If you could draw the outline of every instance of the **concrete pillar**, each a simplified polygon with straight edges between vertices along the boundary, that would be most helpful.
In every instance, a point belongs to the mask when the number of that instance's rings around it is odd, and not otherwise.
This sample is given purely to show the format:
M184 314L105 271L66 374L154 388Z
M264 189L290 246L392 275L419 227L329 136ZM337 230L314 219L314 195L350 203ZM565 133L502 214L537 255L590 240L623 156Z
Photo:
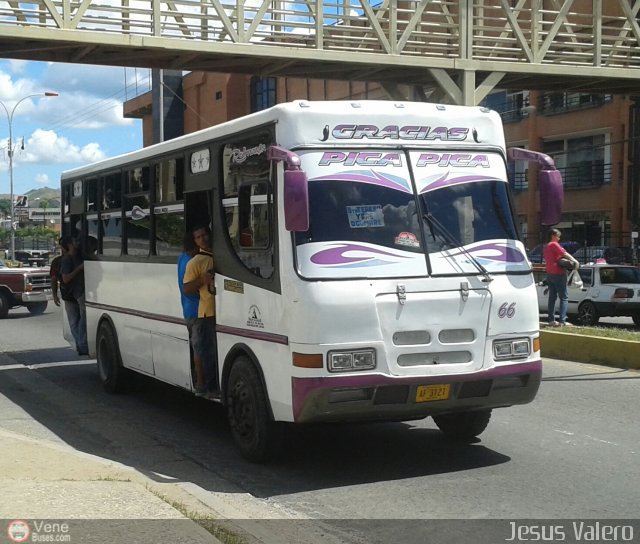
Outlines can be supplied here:
M184 134L184 107L182 93L182 72L173 70L152 69L152 107L153 129L153 144L175 138Z

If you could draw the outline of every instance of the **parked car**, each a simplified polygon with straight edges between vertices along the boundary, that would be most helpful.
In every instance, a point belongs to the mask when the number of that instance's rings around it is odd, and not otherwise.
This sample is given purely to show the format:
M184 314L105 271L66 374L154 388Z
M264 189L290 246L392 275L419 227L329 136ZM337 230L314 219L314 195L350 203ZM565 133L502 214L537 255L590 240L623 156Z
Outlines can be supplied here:
M48 268L33 268L29 267L13 268L2 266L0 270L0 319L6 318L10 309L20 306L25 306L31 314L36 315L43 313L47 309L48 301L52 300L51 281Z
M607 264L621 264L625 262L624 254L620 249L609 246L586 246L577 250L573 255L581 264L605 262Z
M583 283L582 288L569 287L568 319L577 324L588 326L595 325L601 317L614 316L628 316L632 318L636 326L640 327L640 268L620 265L594 264L579 267L579 273ZM543 270L535 270L534 274L536 278L539 309L541 313L547 313L548 289L545 280L546 275ZM556 312L559 307L556 302Z

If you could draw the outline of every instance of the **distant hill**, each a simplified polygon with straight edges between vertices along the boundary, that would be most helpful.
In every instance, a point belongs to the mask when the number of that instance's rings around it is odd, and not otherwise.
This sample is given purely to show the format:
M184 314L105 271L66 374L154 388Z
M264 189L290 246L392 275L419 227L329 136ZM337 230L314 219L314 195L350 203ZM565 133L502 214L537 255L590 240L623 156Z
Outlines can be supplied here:
M37 205L43 201L47 201L51 207L58 207L61 199L60 190L44 187L43 188L33 189L25 193L29 199L29 207L40 207ZM10 194L6 193L4 194L0 194L0 200L10 200ZM18 197L18 192L13 195Z

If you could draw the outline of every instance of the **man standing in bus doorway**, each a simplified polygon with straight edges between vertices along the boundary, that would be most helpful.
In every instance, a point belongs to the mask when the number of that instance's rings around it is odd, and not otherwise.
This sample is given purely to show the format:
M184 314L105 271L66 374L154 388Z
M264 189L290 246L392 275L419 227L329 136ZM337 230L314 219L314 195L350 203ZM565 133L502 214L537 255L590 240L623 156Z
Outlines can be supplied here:
M66 253L62 259L60 265L59 273L61 280L61 297L65 303L65 307L71 331L75 341L77 351L79 355L88 355L86 324L85 293L84 282L84 262L81 255L77 239L64 235L59 242Z
M184 292L184 277L188 262L198 253L199 249L194 240L192 232L186 232L183 241L183 252L179 255L177 266L178 285L180 293L183 315L189 336L190 350L196 378L196 390L205 388L204 379L198 381L198 376L204 377L200 356L193 351L193 327L198 316L199 298L199 293L188 295Z
M213 286L214 268L214 261L210 246L210 230L206 227L195 227L193 231L193 240L198 247L199 251L187 264L184 279L184 292L188 295L199 293L198 317L195 322L192 331L192 343L195 355L199 357L202 364L200 374L196 364L196 395L212 398L219 398L217 363L217 354L215 308L215 302Z
M56 306L61 306L60 291L60 286L61 282L60 273L60 266L62 259L66 253L66 249L61 245L62 241L62 238L60 238L59 243L61 250L61 254L57 256L51 261L50 266L50 273L52 293L53 299Z
M568 295L567 280L568 280L567 271L558 264L560 258L565 257L574 263L574 268L578 268L579 264L577 260L564 249L560 244L561 232L557 229L551 228L548 235L549 240L543 251L547 275L548 293L548 325L554 327L571 325L567 322ZM555 322L555 306L556 298L559 298L559 322Z

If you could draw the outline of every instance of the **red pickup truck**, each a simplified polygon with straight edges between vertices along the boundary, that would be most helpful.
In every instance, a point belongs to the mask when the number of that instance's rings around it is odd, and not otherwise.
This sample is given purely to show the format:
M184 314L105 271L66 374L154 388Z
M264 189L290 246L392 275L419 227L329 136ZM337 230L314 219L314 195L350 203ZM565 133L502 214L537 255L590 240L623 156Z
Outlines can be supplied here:
M19 306L25 306L31 314L37 315L42 313L46 310L49 300L52 300L51 281L48 268L34 268L30 267L20 268L11 268L3 267L0 263L0 319L6 318L9 310Z

